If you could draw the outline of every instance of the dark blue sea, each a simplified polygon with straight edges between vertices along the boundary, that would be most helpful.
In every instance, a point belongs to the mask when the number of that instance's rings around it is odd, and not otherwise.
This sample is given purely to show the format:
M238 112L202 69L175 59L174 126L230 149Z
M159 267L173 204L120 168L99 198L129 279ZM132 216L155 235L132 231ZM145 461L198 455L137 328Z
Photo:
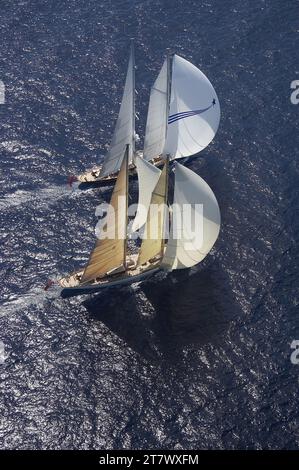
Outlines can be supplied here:
M0 337L5 349L5 361L0 366L0 448L15 449L296 449L299 443L298 381L299 367L290 362L292 340L299 339L299 253L299 154L298 129L299 107L290 102L290 83L299 77L299 2L294 0L106 0L15 0L1 2L0 41L0 78L6 87L5 104L0 104L0 184L1 276ZM150 88L160 68L167 48L193 62L208 76L217 91L222 111L220 127L213 143L187 165L203 177L213 189L221 209L222 225L219 239L209 256L196 268L155 277L145 283L90 296L61 299L57 288L44 292L43 287L49 277L55 278L85 264L94 242L95 207L106 198L105 189L70 190L65 183L68 175L80 172L101 161L111 137L120 102L131 38L135 38L138 133L143 136Z

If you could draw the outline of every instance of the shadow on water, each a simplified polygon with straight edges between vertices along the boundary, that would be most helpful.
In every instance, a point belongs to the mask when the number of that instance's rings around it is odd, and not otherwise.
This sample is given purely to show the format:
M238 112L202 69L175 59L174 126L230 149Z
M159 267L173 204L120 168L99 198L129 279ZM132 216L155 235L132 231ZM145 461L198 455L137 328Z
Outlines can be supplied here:
M97 320L101 321L130 347L146 359L152 362L163 360L175 363L183 359L186 347L198 348L207 343L217 343L229 326L231 320L239 315L239 309L233 298L228 281L216 262L196 273L192 274L188 271L179 271L168 274L166 278L160 279L159 275L152 278L140 285L137 291L130 288L126 288L104 292L83 302L84 307Z

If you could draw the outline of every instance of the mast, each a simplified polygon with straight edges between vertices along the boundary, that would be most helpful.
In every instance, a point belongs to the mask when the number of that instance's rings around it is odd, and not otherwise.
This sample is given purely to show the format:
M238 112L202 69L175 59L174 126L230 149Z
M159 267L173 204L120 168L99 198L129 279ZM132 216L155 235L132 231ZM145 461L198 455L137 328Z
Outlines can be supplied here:
M168 195L169 175L169 155L168 156L167 154L165 163L166 173L165 190L164 199L164 207L168 206ZM168 220L165 213L164 212L163 229L163 236L161 246L161 257L165 256L164 255L165 241L165 230L166 226L165 225ZM169 207L168 209L168 214L169 212ZM168 229L167 233L169 231L169 227Z
M167 54L167 97L166 116L165 136L165 140L166 142L168 125L169 111L170 104L171 88L171 56L168 49Z
M131 43L131 47L132 67L132 82L133 80L132 86L133 90L132 107L132 129L133 133L132 138L132 162L134 165L135 161L135 138L136 134L135 127L135 92L136 94L135 85L135 54L134 45L134 41L132 38Z
M124 157L126 161L126 180L125 185L126 183L125 196L126 199L125 204L125 223L126 229L124 243L124 256L123 265L126 270L126 265L127 247L127 243L128 239L127 235L128 217L128 197L129 177L128 172L129 152L129 144L127 144L126 147L125 157Z

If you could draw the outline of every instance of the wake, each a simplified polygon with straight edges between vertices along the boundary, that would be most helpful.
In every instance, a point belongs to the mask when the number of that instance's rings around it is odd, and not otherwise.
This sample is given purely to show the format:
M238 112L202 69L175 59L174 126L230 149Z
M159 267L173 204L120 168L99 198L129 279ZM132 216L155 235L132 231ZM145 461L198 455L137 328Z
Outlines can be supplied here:
M74 184L72 189L66 186L57 186L59 185L29 191L21 190L17 190L13 193L0 198L0 210L6 210L15 207L17 207L37 201L41 203L46 203L46 205L50 205L60 199L67 197L78 197L83 192L78 189L79 184ZM92 192L94 188L90 188L85 190L84 192Z
M0 318L22 311L28 307L35 306L42 307L46 301L55 299L59 298L62 288L56 285L51 287L50 291L46 291L40 287L34 287L24 294L17 296L11 300L5 301L0 306Z

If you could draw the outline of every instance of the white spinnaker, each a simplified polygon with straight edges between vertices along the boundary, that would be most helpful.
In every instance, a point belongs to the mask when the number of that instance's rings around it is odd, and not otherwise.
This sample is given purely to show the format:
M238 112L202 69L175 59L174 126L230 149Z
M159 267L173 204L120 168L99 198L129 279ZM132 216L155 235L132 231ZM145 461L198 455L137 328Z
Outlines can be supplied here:
M131 49L125 85L121 105L112 140L107 154L105 158L101 172L101 176L107 176L118 171L121 166L125 151L126 145L129 144L129 165L132 161L134 149L135 119L134 112L135 88L135 75L134 52L133 45Z
M151 90L146 126L143 157L147 160L151 160L163 153L165 142L168 110L167 109L168 105L167 92L167 58L164 62L160 72Z
M131 228L132 233L140 229L146 222L149 208L153 191L158 181L161 171L156 167L150 163L136 155L135 165L136 164L138 176L139 193L138 204L136 215Z
M172 73L170 107L168 121L167 136L164 150L164 154L169 154L171 159L190 156L199 152L205 148L213 139L218 129L220 118L220 107L217 95L212 85L208 79L199 69L189 62L178 55L174 55L172 65Z
M215 196L213 192L206 182L198 175L189 169L176 162L175 169L175 181L174 200L170 236L166 248L162 263L163 267L170 270L187 268L195 265L202 261L212 248L218 237L220 226L220 210ZM193 233L196 216L201 216L201 209L194 204L202 205L202 239L199 245L194 242ZM200 230L199 226L195 229ZM189 209L185 205L189 205Z

